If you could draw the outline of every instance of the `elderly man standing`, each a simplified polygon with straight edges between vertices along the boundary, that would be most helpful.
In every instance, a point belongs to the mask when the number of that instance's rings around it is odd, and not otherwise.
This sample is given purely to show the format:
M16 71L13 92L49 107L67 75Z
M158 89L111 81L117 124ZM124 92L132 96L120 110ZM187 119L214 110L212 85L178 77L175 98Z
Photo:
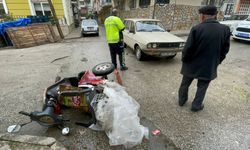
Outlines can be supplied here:
M104 25L105 25L106 34L106 38L110 49L111 58L113 65L114 63L115 68L117 68L117 64L116 57L118 53L120 64L120 70L127 70L128 68L125 64L125 58L124 49L123 36L122 32L125 28L125 26L119 17L117 17L117 10L115 9L112 10L112 15L105 19Z
M188 99L188 90L190 85L194 79L198 79L196 95L192 103L191 111L196 112L201 110L204 108L203 101L208 87L211 80L215 79L217 76L217 68L219 64L221 64L229 50L230 46L230 30L228 26L223 25L216 21L217 15L217 8L214 6L205 6L199 9L199 17L201 23L193 27L190 32L187 42L182 53L182 63L181 73L183 76L181 84L179 90L179 106L183 106Z

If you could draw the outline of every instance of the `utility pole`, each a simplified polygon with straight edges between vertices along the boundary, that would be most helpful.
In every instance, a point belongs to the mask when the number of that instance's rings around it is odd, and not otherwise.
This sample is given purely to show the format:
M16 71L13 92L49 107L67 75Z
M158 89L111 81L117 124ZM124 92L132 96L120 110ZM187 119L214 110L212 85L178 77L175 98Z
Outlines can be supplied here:
M154 1L153 14L152 19L155 19L155 11L156 7L155 9L157 1L157 0Z
M50 7L53 17L55 21L55 23L57 27L59 34L62 40L63 38L64 40L64 36L62 31L57 17L55 11L54 7L51 0L48 0L48 3Z

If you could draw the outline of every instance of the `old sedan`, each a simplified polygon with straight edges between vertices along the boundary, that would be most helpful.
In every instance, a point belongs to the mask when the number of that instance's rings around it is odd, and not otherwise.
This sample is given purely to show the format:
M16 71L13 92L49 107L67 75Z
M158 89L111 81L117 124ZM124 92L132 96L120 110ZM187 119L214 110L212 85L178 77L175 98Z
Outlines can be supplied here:
M136 57L140 62L145 56L145 55L149 55L157 57L162 57L173 58L176 56L177 52L181 52L185 44L184 40L172 34L171 34L164 29L164 27L160 21L155 19L125 19L124 23L125 25L125 30L123 31L125 44L130 47L135 51Z

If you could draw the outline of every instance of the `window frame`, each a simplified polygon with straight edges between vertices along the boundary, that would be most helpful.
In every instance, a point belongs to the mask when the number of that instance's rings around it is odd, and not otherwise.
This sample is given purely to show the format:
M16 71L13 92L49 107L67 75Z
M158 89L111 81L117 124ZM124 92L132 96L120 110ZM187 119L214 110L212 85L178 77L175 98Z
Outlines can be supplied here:
M5 0L1 0L0 3L1 4L2 4L5 15L8 14L8 9L7 8L6 1Z
M36 2L34 3L33 3L35 15L37 15L36 8L35 9L35 4L40 4L40 8L41 6L43 16L48 16L45 14L44 5L42 4L48 4L48 2ZM50 15L49 16L53 15L52 14L51 9L50 10Z
M139 7L144 8L148 7L149 5L150 7L151 0L139 0Z
M137 1L135 0L130 0L129 3L130 1L129 5L130 9L136 9L136 7Z

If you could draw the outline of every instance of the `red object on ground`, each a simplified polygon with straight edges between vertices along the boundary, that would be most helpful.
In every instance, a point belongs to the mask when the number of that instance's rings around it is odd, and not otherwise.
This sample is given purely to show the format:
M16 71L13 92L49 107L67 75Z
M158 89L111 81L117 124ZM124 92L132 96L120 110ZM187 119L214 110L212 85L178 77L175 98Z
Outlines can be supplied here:
M90 71L86 71L86 72L82 77L78 84L78 85L82 85L90 83L91 84L95 85L99 84L103 84L104 82L104 81L101 77L97 77Z
M61 108L59 104L57 103L55 106L54 113L58 115L61 114Z
M115 78L116 76L117 82L118 84L123 85L121 77L118 70L116 68L114 72L115 74Z
M154 131L153 129L151 133L154 135L160 135L161 131L159 129L155 129Z

